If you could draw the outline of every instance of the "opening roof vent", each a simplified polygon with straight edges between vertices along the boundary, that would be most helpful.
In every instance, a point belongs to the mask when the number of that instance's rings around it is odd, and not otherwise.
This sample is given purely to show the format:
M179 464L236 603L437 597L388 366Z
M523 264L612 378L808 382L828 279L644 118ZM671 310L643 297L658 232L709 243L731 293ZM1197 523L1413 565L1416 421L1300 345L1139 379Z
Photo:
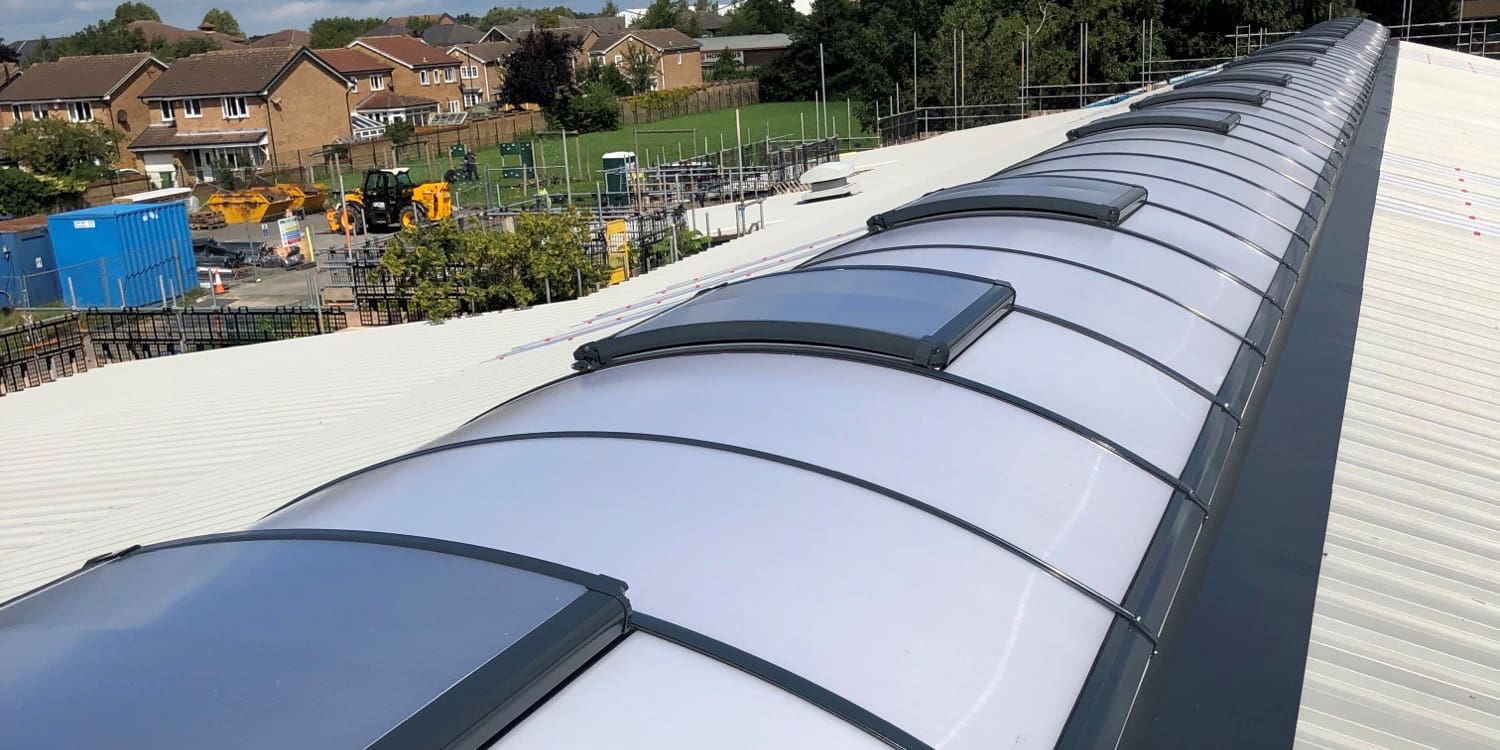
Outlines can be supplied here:
M1320 59L1319 55L1302 52L1289 51L1283 52L1279 51L1267 52L1237 59L1223 64L1225 70L1253 64L1283 63L1312 66Z
M1261 48L1252 53L1252 56L1261 56L1286 51L1306 52L1316 54L1324 54L1337 44L1339 40L1326 37L1314 37L1304 38L1299 36L1281 41Z
M589 371L608 366L619 358L661 350L720 345L766 345L839 349L896 358L923 367L941 369L1011 310L1016 294L1006 283L966 275L896 267L819 266L764 276L709 289L689 301L609 337L583 345L575 351L574 370Z
M1250 70L1229 70L1188 80L1175 85L1175 89L1191 88L1206 85L1230 83L1251 84L1284 87L1290 84L1291 78L1290 74Z
M1124 220L1145 202L1148 192L1142 187L1082 177L1051 175L1022 175L995 177L930 193L908 204L871 217L866 223L870 231L877 232L934 217L972 212L1010 211L1062 215L1113 226Z
M1175 110L1167 109L1130 112L1101 119L1068 131L1067 137L1072 140L1100 133L1133 128L1159 127L1204 130L1220 134L1227 134L1240 122L1238 113L1207 110Z
M1132 109L1144 109L1170 103L1181 102L1216 101L1248 104L1262 107L1269 96L1269 90L1229 84L1212 85L1202 85L1185 89L1176 89L1141 100L1132 104Z

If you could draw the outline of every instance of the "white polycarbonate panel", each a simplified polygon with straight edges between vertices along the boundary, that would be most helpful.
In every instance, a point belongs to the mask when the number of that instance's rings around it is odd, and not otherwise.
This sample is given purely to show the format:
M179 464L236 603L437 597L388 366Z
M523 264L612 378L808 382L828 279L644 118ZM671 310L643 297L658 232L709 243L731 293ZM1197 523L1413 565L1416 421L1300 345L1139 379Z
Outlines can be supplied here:
M1316 101L1310 101L1297 94L1290 94L1280 91L1274 91L1263 106L1274 113L1290 115L1295 115L1303 119L1322 123L1336 130L1344 128L1348 121L1347 113L1334 110Z
M1079 154L1093 154L1126 152L1167 157L1191 164L1200 164L1243 176L1273 191L1298 205L1305 204L1311 192L1310 186L1300 185L1283 171L1264 166L1251 159L1185 142L1170 143L1159 141L1108 142L1094 143L1081 139L1061 149L1056 153Z
M1324 164L1314 156L1263 133L1250 130L1241 131L1236 127L1232 137L1193 128L1132 128L1089 136L1089 142L1123 141L1127 143L1145 138L1152 139L1164 139L1219 148L1245 157L1285 175L1310 188L1315 186ZM1240 137L1242 133L1256 133L1260 139ZM1260 140L1275 142L1272 146L1263 145Z
M558 383L499 408L443 439L450 443L496 435L577 430L628 431L693 438L772 453L864 479L945 510L1025 549L1110 597L1122 598L1170 494L1168 486L1069 430L979 393L895 369L819 357L741 353L697 355L619 365Z
M1065 416L1122 445L1171 475L1180 474L1203 426L1210 402L1151 366L1104 343L1024 314L1011 314L969 347L947 368L948 372L1005 390Z
M1220 226L1280 255L1284 255L1294 236L1291 228L1281 226L1263 214L1199 186L1146 175L1128 175L1080 168L1076 170L1067 170L1067 174L1131 183L1147 188L1150 202L1190 213L1207 222ZM1276 199L1261 193L1250 196L1262 204Z
M1217 100L1181 102L1186 105L1216 109L1244 114L1248 113L1285 122L1290 126L1314 133L1319 138L1330 144L1337 143L1340 131L1338 127L1282 105L1258 105L1247 103Z
M1049 157L1014 167L1006 171L1007 175L1034 173L1065 169L1113 170L1124 173L1165 175L1235 199L1264 213L1286 227L1295 229L1303 219L1305 204L1294 204L1261 186L1236 175L1219 172L1195 165L1142 156L1080 155L1071 157L1053 158Z
M1125 224L1129 229L1184 250L1248 282L1259 289L1266 290L1279 267L1278 261L1228 233L1194 218L1171 212L1155 206L1146 205L1132 215ZM1272 252L1279 252L1285 248L1279 250L1267 248Z
M955 248L924 248L884 251L848 258L847 263L935 268L1003 280L1017 290L1016 304L1047 312L1117 340L1163 362L1211 392L1217 391L1241 341L1183 308L1149 292L1091 270L1046 259L992 251Z
M800 747L833 750L874 750L888 746L852 725L756 677L643 632L633 633L491 746L494 750L557 750L566 748L612 750L757 750Z
M957 750L1027 745L1050 748L1065 721L1113 616L1110 610L998 546L929 514L864 489L819 474L725 451L634 440L573 438L476 445L423 455L348 479L265 520L262 526L367 529L456 541L527 555L626 580L632 607L744 650L821 685L932 744Z
M1332 154L1334 139L1322 133L1312 133L1295 121L1274 119L1247 107L1237 112L1241 119L1237 128L1253 129L1276 136L1302 146L1316 156L1326 157ZM1172 105L1171 111L1205 109L1184 105L1180 106ZM1227 111L1207 106L1206 109L1220 113Z
M1239 127L1253 127L1264 132L1282 136L1286 139L1300 145L1318 156L1328 156L1333 153L1335 139L1321 132L1311 132L1295 120L1282 120L1263 114L1242 111L1239 115Z
M926 246L958 244L1016 248L1073 260L1119 274L1167 294L1199 310L1233 331L1247 330L1262 299L1257 293L1236 283L1201 262L1146 240L1096 225L1026 216L990 216L958 217L900 227L860 239L835 249L828 258L846 251L903 246Z

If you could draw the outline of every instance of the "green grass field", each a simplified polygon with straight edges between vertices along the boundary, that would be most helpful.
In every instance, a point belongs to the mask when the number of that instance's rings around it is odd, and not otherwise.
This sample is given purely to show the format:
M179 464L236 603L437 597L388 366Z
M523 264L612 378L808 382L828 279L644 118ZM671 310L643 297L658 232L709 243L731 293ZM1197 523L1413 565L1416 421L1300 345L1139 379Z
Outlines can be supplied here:
M642 166L688 158L735 146L735 109L679 117L615 130L567 138L567 166L572 178L572 191L578 195L594 195L597 183L603 183L601 155L614 151L635 151ZM815 105L811 101L749 105L738 110L745 143L762 142L766 139L792 140L817 137ZM489 171L491 202L499 185L499 200L509 204L529 197L520 180L502 180L499 168L521 166L517 156L501 157L497 145L475 151L482 172ZM536 166L553 180L549 192L556 196L566 192L562 137L554 135L535 137ZM461 161L442 157L429 162L409 164L417 181L440 179L449 167L461 168ZM485 204L483 180L478 183L458 183L453 186L460 206L469 207ZM849 137L847 110L841 101L829 106L830 129L841 137ZM345 174L346 185L357 185L360 177L357 173ZM865 137L869 134L857 124L853 137Z

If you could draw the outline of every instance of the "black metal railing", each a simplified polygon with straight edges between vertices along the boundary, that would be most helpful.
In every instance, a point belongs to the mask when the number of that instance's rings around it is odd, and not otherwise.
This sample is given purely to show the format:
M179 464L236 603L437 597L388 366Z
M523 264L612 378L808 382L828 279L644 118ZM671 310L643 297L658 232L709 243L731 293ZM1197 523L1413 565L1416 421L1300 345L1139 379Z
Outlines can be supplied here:
M0 395L36 386L89 369L87 353L77 314L61 317L0 332Z

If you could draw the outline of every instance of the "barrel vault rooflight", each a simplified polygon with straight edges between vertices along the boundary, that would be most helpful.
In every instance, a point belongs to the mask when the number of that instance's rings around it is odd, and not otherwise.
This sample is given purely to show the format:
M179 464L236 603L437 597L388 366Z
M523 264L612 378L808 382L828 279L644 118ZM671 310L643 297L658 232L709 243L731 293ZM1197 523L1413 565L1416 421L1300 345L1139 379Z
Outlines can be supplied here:
M130 550L0 607L0 656L0 734L22 746L222 746L225 726L249 747L615 748L619 750L786 747L976 750L996 747L1107 748L1140 746L1164 694L1160 653L1175 648L1229 503L1323 237L1367 109L1389 102L1389 84L1374 85L1389 34L1374 22L1335 21L1198 81L1072 131L1068 141L982 180L913 197L869 218L866 232L820 251L791 270L716 286L575 350L574 372L499 404L430 445L365 467L298 496L246 532Z

